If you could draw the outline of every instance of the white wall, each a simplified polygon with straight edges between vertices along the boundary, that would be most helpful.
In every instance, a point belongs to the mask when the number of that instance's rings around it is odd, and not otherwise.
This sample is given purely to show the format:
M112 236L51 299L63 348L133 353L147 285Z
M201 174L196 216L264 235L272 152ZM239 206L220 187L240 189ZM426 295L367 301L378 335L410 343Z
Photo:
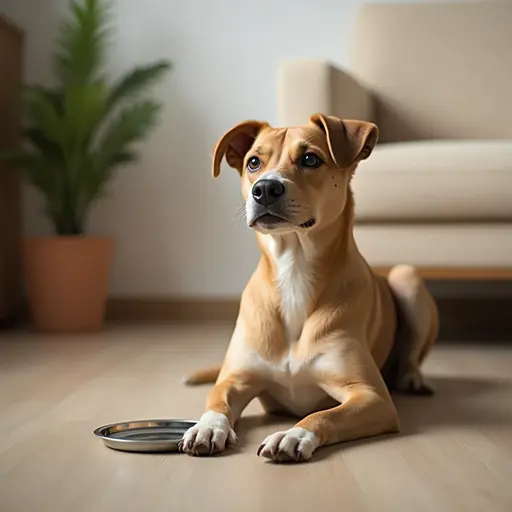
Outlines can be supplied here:
M350 33L357 7L364 2L356 0L215 0L117 0L117 38L110 60L110 69L113 77L137 64L164 57L175 62L175 69L156 94L166 103L164 122L144 148L142 163L119 174L111 189L111 195L94 209L90 221L90 232L114 235L119 243L112 278L112 294L132 296L232 296L239 293L257 260L258 254L252 235L236 217L241 200L236 172L227 168L217 182L210 179L210 155L214 143L231 125L247 118L257 118L275 122L275 82L278 65L284 59L310 57L327 58L342 65L346 63ZM18 22L27 32L26 75L27 81L46 81L51 77L49 58L58 18L65 10L68 0L0 0L0 10ZM49 227L41 214L42 202L29 190L26 196L26 231L30 234L49 233Z

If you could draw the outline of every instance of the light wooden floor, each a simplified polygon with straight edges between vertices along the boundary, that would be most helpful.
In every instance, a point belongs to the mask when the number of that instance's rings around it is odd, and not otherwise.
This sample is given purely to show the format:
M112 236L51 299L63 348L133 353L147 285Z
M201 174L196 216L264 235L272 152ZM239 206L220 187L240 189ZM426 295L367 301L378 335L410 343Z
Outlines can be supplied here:
M92 430L101 424L125 420L170 417L197 418L201 413L207 388L185 388L180 385L181 377L194 368L220 360L229 334L228 327L111 327L100 335L55 338L24 333L0 334L0 509L5 512L197 511L251 512L256 511L387 511L484 512L512 511L512 347L448 345L438 347L426 367L439 393L433 398L396 399L405 430L401 435L318 450L313 462L301 465L273 465L255 456L258 444L266 435L291 425L289 421L262 418L258 403L252 403L239 425L241 448L224 456L204 460L179 454L159 456L121 453L110 450L92 436Z

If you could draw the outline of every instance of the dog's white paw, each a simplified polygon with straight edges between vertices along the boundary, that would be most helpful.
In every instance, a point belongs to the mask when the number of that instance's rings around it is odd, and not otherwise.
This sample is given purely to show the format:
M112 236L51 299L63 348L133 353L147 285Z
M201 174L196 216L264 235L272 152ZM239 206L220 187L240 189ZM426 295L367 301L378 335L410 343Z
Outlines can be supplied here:
M295 461L297 462L309 460L319 445L319 441L316 435L309 431L299 427L295 427L285 431L277 432L264 439L259 448L257 453L258 455L277 462L284 462Z
M212 411L204 413L197 424L187 430L182 439L179 446L180 451L193 455L202 456L209 456L224 451L227 447L236 445L238 441L237 437L234 431L230 426L227 417L223 414Z

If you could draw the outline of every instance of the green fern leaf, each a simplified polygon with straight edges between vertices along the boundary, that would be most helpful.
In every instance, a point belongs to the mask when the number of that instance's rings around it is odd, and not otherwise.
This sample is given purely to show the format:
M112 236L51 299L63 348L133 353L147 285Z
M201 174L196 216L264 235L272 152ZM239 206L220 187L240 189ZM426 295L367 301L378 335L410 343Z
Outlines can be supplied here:
M58 197L57 182L54 168L50 173L47 168L48 162L44 156L25 150L14 150L0 153L0 160L5 162L14 169L20 170L26 175L30 182L46 196L50 201L57 202L54 200Z
M167 61L161 61L151 65L137 68L124 76L113 86L109 99L109 108L113 108L121 101L134 98L161 78L164 73L171 69L171 64Z
M63 142L63 136L65 133L65 127L63 127L62 117L59 115L56 98L51 96L45 91L37 87L26 87L22 93L22 98L26 114L30 123L39 127L48 139L55 143L60 144Z
M89 142L93 133L96 128L103 120L106 113L108 93L107 87L101 83L84 85L70 87L66 90L65 97L65 121L67 128L67 139L70 145L76 147L82 147Z
M50 161L58 161L63 162L63 155L60 146L48 138L43 130L37 127L28 127L23 130L24 139L31 145L32 149L47 157Z
M67 86L87 83L100 79L100 75L104 63L106 44L110 35L110 28L109 24L110 16L109 4L104 0L72 0L71 5L71 16L60 25L60 36L57 41L57 49L55 57L56 71L61 82Z
M136 155L128 148L133 144L145 138L149 131L156 125L161 106L153 101L147 100L126 108L113 120L94 152L89 173L83 184L85 191L83 195L83 203L86 207L98 196L102 193L103 189L110 181L115 170L120 165L135 161Z
M23 131L28 147L26 151L0 153L0 159L21 170L27 178L46 197L47 211L59 235L83 233L88 206L105 192L107 185L118 168L136 160L137 155L132 146L143 139L156 124L161 105L153 101L140 101L139 97L171 67L170 63L162 61L137 68L109 86L103 74L106 48L110 32L110 0L70 0L70 16L62 23L55 54L57 77L57 87L29 86L23 89L21 98L26 114L27 128Z
M97 168L104 168L108 166L114 156L119 154L126 149L129 145L143 139L150 130L156 125L161 107L157 102L150 100L145 100L124 109L114 118L96 149L96 156L95 160Z

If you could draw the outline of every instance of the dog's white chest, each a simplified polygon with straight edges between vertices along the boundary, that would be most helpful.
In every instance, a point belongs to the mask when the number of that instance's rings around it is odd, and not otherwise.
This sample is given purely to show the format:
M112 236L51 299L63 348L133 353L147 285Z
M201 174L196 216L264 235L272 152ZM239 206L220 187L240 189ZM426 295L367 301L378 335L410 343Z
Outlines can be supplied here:
M276 271L276 282L280 298L281 313L287 340L290 344L298 340L308 315L308 311L312 298L314 273L312 267L298 242L288 244L284 250L279 251L272 241L269 247L274 260Z
M306 361L299 358L295 358L291 351L279 363L273 364L269 364L269 386L267 389L267 395L278 402L282 407L292 413L300 415L305 415L317 410L325 401L328 397L324 390L320 388L314 374L315 362L312 360Z
M290 346L288 351L278 360L270 360L263 357L256 351L241 343L232 349L231 356L237 360L241 371L246 371L259 376L264 385L264 391L262 395L278 403L282 408L299 415L305 415L315 411L324 405L329 398L326 392L319 384L319 374L325 369L328 362L325 355L319 355L309 354L305 357L298 351L296 346ZM328 370L332 371L333 366L329 363Z

